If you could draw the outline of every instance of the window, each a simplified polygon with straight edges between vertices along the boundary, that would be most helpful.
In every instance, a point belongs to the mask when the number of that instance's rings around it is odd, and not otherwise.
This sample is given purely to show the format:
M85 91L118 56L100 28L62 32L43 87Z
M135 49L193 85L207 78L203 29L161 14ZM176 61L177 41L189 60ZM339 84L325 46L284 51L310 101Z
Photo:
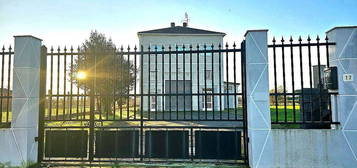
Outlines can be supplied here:
M202 98L202 106L204 110L207 108L207 110L212 110L213 108L213 101L212 88L205 88L204 90L203 88L203 93L207 93L207 95L203 95Z
M212 70L206 70L205 72L205 76L206 80L212 80Z
M156 105L157 101L156 103L156 97L154 96L151 97L151 103L150 101L151 105L150 110L152 111L156 111Z

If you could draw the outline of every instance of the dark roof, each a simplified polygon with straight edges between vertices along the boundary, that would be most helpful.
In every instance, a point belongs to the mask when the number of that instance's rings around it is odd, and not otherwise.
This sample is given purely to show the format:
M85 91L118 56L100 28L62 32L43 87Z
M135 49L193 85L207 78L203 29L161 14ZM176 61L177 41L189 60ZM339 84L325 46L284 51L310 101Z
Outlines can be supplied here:
M173 34L211 34L222 35L226 35L226 34L222 32L218 32L206 30L193 28L180 26L173 26L175 27L171 27L158 29L151 30L138 32L138 34Z

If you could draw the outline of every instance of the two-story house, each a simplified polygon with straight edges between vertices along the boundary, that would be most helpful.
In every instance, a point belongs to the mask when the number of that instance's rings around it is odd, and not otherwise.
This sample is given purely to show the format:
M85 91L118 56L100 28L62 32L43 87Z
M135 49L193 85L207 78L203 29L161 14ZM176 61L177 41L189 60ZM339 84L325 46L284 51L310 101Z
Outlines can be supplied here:
M143 107L144 111L149 109L153 111L186 110L209 110L227 108L226 101L227 97L217 95L213 96L208 94L214 93L225 92L224 71L223 65L224 63L223 56L216 53L209 52L203 53L168 54L145 54L142 61L143 65L143 93L148 95L149 91L156 96L144 96ZM192 45L192 50L197 50L198 45L200 50L204 50L204 45L206 45L206 50L211 50L212 43L217 50L219 44L223 46L223 38L226 34L225 33L205 30L188 27L186 22L181 26L176 26L175 23L171 23L170 27L152 30L138 32L139 42L144 48L146 52L150 46L150 51L168 51L171 45L171 51L175 51L190 50L189 46ZM228 107L233 108L235 104L231 103ZM181 96L186 92L187 96ZM206 93L209 95L201 95ZM177 96L174 94L182 94Z

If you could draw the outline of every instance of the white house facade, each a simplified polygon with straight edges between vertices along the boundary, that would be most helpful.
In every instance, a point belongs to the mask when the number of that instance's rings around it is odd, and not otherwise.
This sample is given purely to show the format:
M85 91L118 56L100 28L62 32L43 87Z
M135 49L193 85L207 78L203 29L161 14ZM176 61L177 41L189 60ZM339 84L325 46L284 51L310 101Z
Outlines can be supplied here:
M216 53L209 52L197 54L198 53L172 54L145 54L142 61L143 79L143 94L153 94L155 96L144 96L143 105L144 112L149 109L152 111L187 110L217 110L227 108L225 95L220 98L218 94L225 92L224 77L224 70L223 66L224 62L223 56ZM192 28L188 27L186 22L181 26L176 26L171 22L171 26L167 28L138 32L139 42L140 46L143 46L144 51L148 51L150 46L150 51L169 51L171 46L171 51L181 50L189 51L192 44L192 50L197 50L197 45L201 51L205 49L208 51L212 49L211 45L214 45L214 49L218 49L219 44L223 47L223 39L225 33ZM230 103L229 107L234 109L234 103ZM159 96L156 94L163 94L165 95ZM212 96L212 92L217 95ZM176 93L181 95L175 96ZM188 95L183 96L184 93Z

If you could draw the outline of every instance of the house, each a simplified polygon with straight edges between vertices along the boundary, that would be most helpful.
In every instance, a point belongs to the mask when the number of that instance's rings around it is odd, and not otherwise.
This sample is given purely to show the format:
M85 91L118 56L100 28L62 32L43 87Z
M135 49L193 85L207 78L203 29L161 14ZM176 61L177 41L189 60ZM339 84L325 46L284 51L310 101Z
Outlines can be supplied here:
M143 94L155 94L150 96L144 96L143 105L144 110L160 111L179 110L177 111L190 110L216 110L220 110L220 102L222 102L222 108L227 108L228 106L224 106L226 99L225 95L220 99L219 95L212 96L208 94L215 93L224 92L224 72L223 63L224 65L223 55L221 55L221 63L219 63L219 53L214 54L207 52L206 55L204 53L182 54L147 54L143 56ZM175 51L190 50L189 46L192 45L192 50L196 50L199 45L199 50L203 50L206 44L206 50L210 50L212 45L214 45L214 49L218 49L219 44L223 45L223 38L226 34L224 33L188 27L187 22L184 22L182 26L176 26L175 23L171 23L170 27L152 30L138 32L139 44L143 46L145 51L149 50L149 46L151 51L168 51L171 45L171 51ZM231 108L235 107L233 102L229 106ZM181 95L184 93L188 94L185 96ZM158 94L165 94L163 95L155 95Z

